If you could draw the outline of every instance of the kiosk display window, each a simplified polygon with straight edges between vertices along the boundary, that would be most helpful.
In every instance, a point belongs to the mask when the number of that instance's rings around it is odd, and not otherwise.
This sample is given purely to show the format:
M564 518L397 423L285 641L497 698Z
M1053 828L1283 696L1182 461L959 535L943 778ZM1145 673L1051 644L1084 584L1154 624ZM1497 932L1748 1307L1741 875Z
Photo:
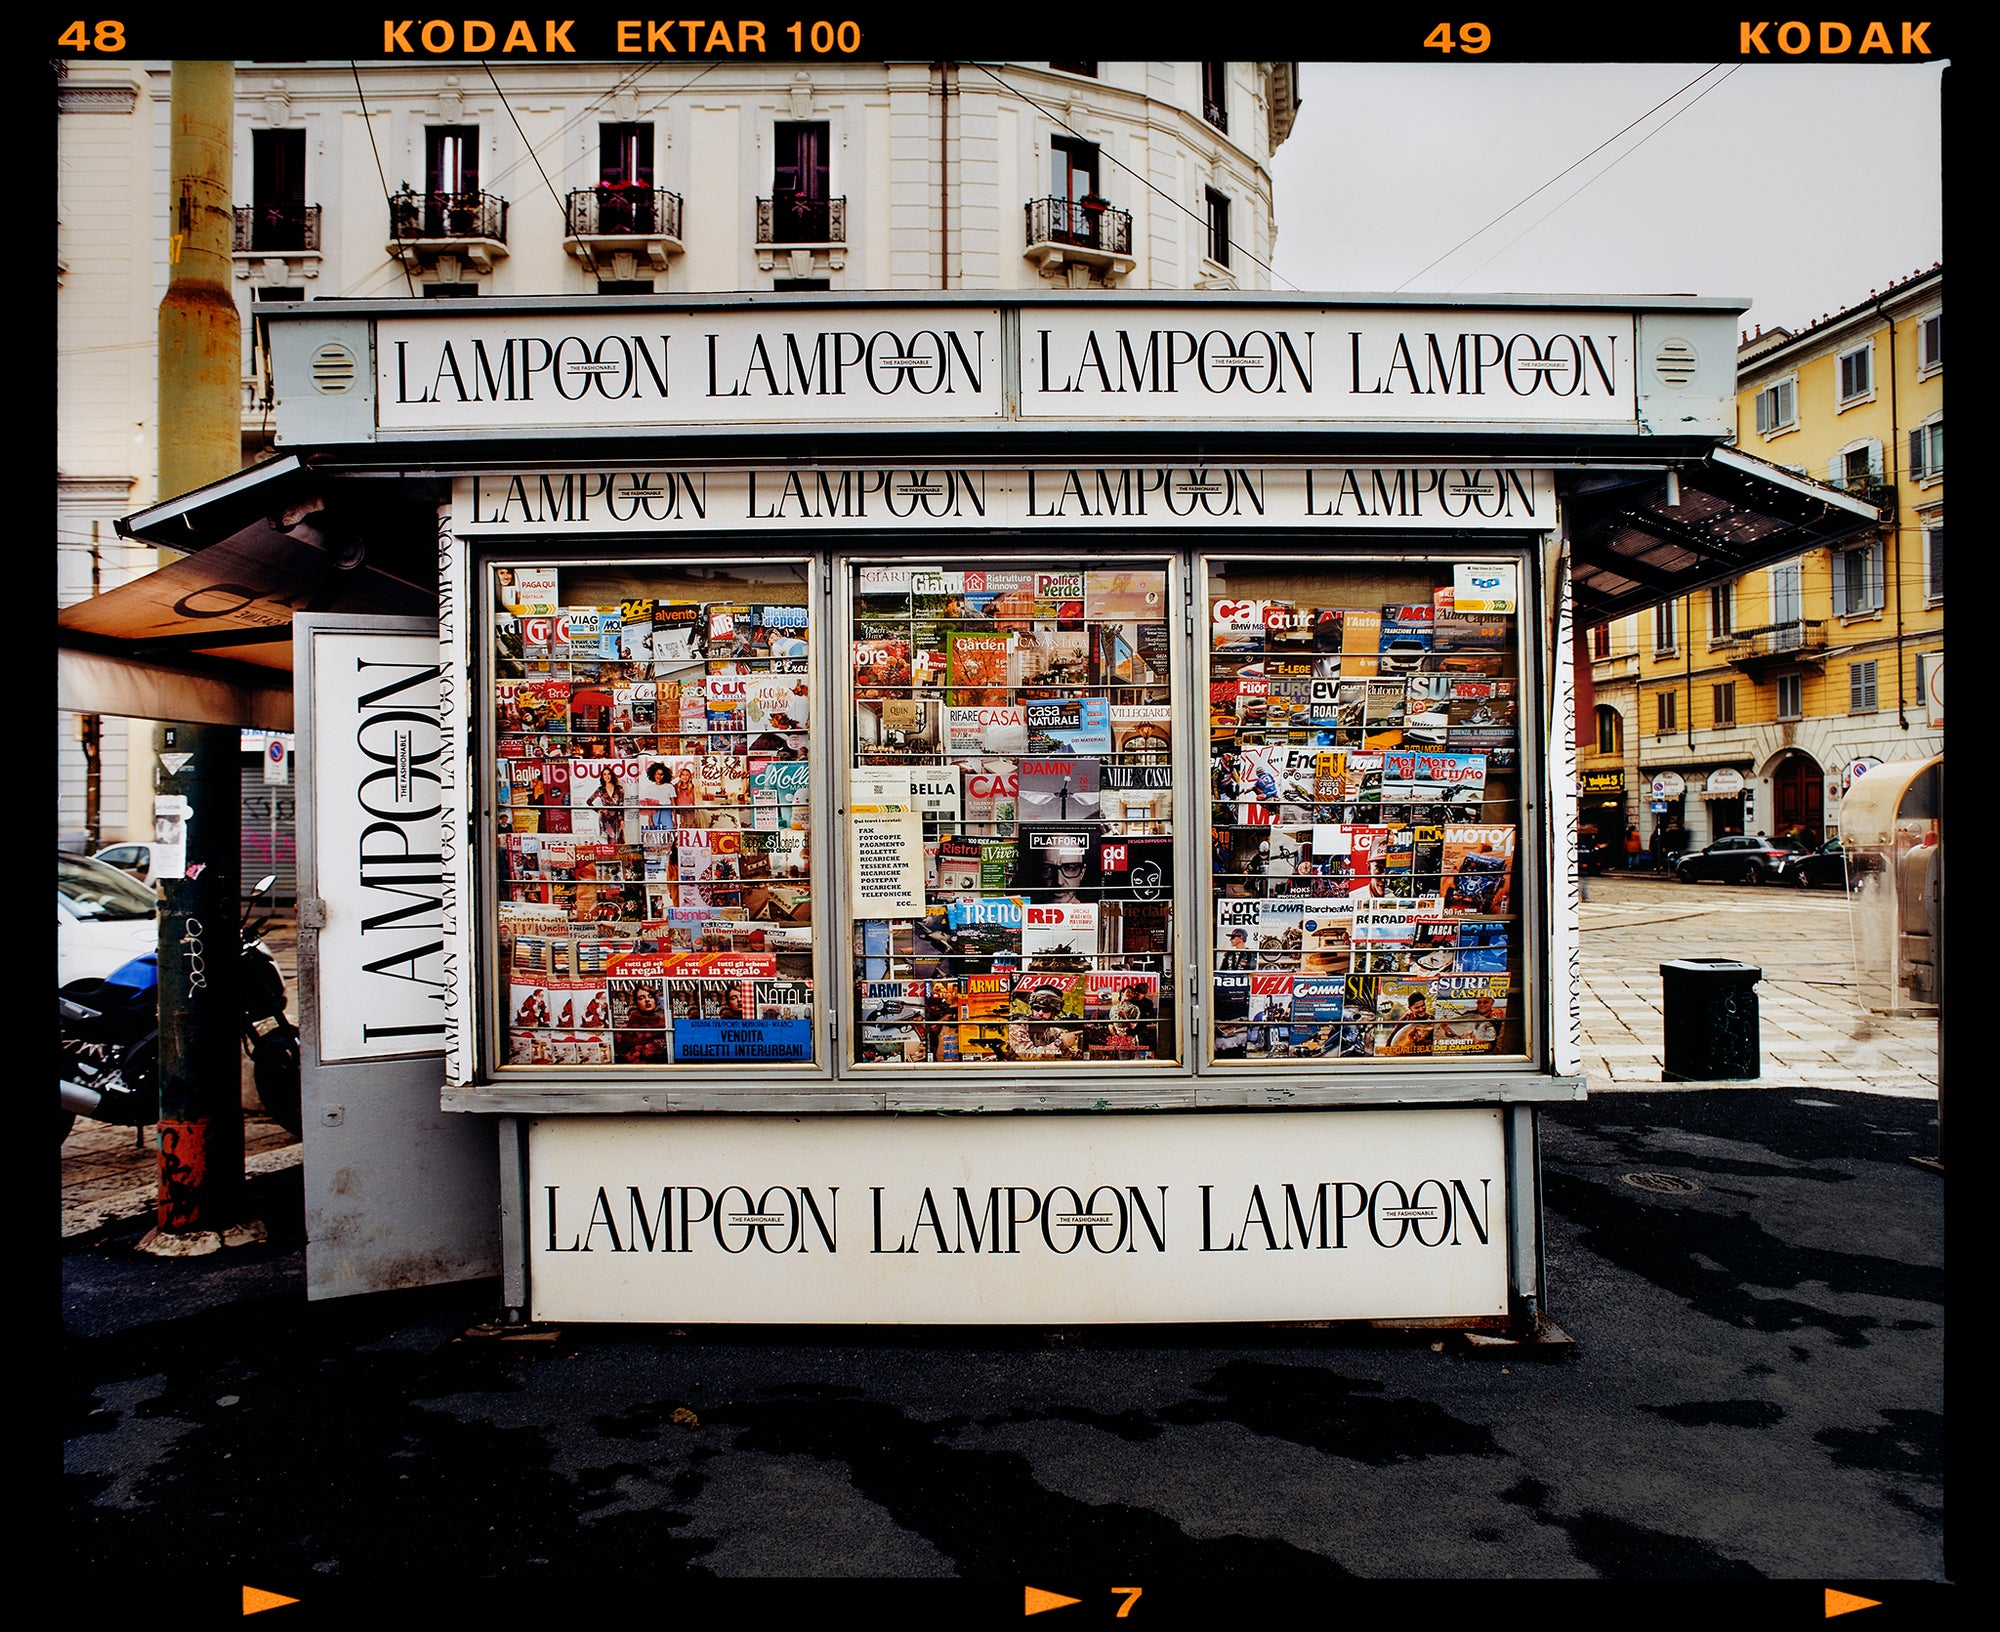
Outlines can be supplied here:
M504 1066L695 1067L808 1064L816 1060L811 737L814 641L805 564L502 564L489 569L493 626L490 710L499 1060Z
M1212 886L1210 1058L1216 1062L1461 1059L1524 1053L1523 916L1519 908L1521 727L1534 708L1522 690L1517 601L1489 590L1461 599L1453 565L1374 561L1335 564L1213 559L1208 563L1206 636L1209 845ZM1470 581L1512 583L1511 567Z
M850 564L844 580L853 682L846 816L855 1013L853 1063L1141 1066L1179 1059L1173 984L1175 837L1172 820L1179 600L1167 560L1104 560L1068 570L1027 563Z

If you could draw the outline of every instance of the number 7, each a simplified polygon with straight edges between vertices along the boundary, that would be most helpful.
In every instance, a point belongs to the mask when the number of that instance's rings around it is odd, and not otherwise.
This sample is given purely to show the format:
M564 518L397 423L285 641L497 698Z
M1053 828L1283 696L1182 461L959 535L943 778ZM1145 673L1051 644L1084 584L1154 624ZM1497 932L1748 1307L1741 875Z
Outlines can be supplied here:
M1139 1587L1116 1587L1110 1590L1115 1594L1125 1594L1124 1601L1117 1610L1114 1618L1126 1618L1134 1604L1142 1594L1144 1589Z

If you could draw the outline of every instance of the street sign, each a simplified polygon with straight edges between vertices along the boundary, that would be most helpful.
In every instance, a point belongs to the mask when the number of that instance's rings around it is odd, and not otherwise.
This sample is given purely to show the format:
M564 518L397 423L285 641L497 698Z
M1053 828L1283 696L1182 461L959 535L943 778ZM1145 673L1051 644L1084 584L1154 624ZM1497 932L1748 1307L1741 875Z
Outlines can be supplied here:
M289 753L286 745L280 738L274 737L267 743L263 759L263 780L265 785L289 786Z

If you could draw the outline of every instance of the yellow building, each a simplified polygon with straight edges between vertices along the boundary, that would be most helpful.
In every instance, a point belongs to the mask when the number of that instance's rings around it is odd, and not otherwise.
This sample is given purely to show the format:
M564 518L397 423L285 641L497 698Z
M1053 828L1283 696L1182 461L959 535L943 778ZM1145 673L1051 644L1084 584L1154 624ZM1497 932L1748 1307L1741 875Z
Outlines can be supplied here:
M1837 835L1841 794L1873 763L1923 759L1942 751L1944 495L1942 266L1921 273L1795 333L1777 329L1745 335L1738 354L1738 449L1877 503L1884 522L1871 536L1841 548L1816 550L1588 631L1596 730L1580 753L1586 819L1609 837L1636 825L1650 848L1659 832L1685 825L1688 849L1732 831Z

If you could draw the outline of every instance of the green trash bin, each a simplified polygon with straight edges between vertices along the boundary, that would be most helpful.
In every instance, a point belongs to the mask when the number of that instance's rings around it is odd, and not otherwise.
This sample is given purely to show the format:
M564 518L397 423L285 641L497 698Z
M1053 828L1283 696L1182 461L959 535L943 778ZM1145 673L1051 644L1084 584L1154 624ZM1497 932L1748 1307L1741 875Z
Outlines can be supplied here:
M1661 964L1664 1029L1663 1079L1667 1081L1751 1080L1760 1077L1761 1049L1759 1009L1755 985L1761 978L1761 967L1726 958L1690 957Z

